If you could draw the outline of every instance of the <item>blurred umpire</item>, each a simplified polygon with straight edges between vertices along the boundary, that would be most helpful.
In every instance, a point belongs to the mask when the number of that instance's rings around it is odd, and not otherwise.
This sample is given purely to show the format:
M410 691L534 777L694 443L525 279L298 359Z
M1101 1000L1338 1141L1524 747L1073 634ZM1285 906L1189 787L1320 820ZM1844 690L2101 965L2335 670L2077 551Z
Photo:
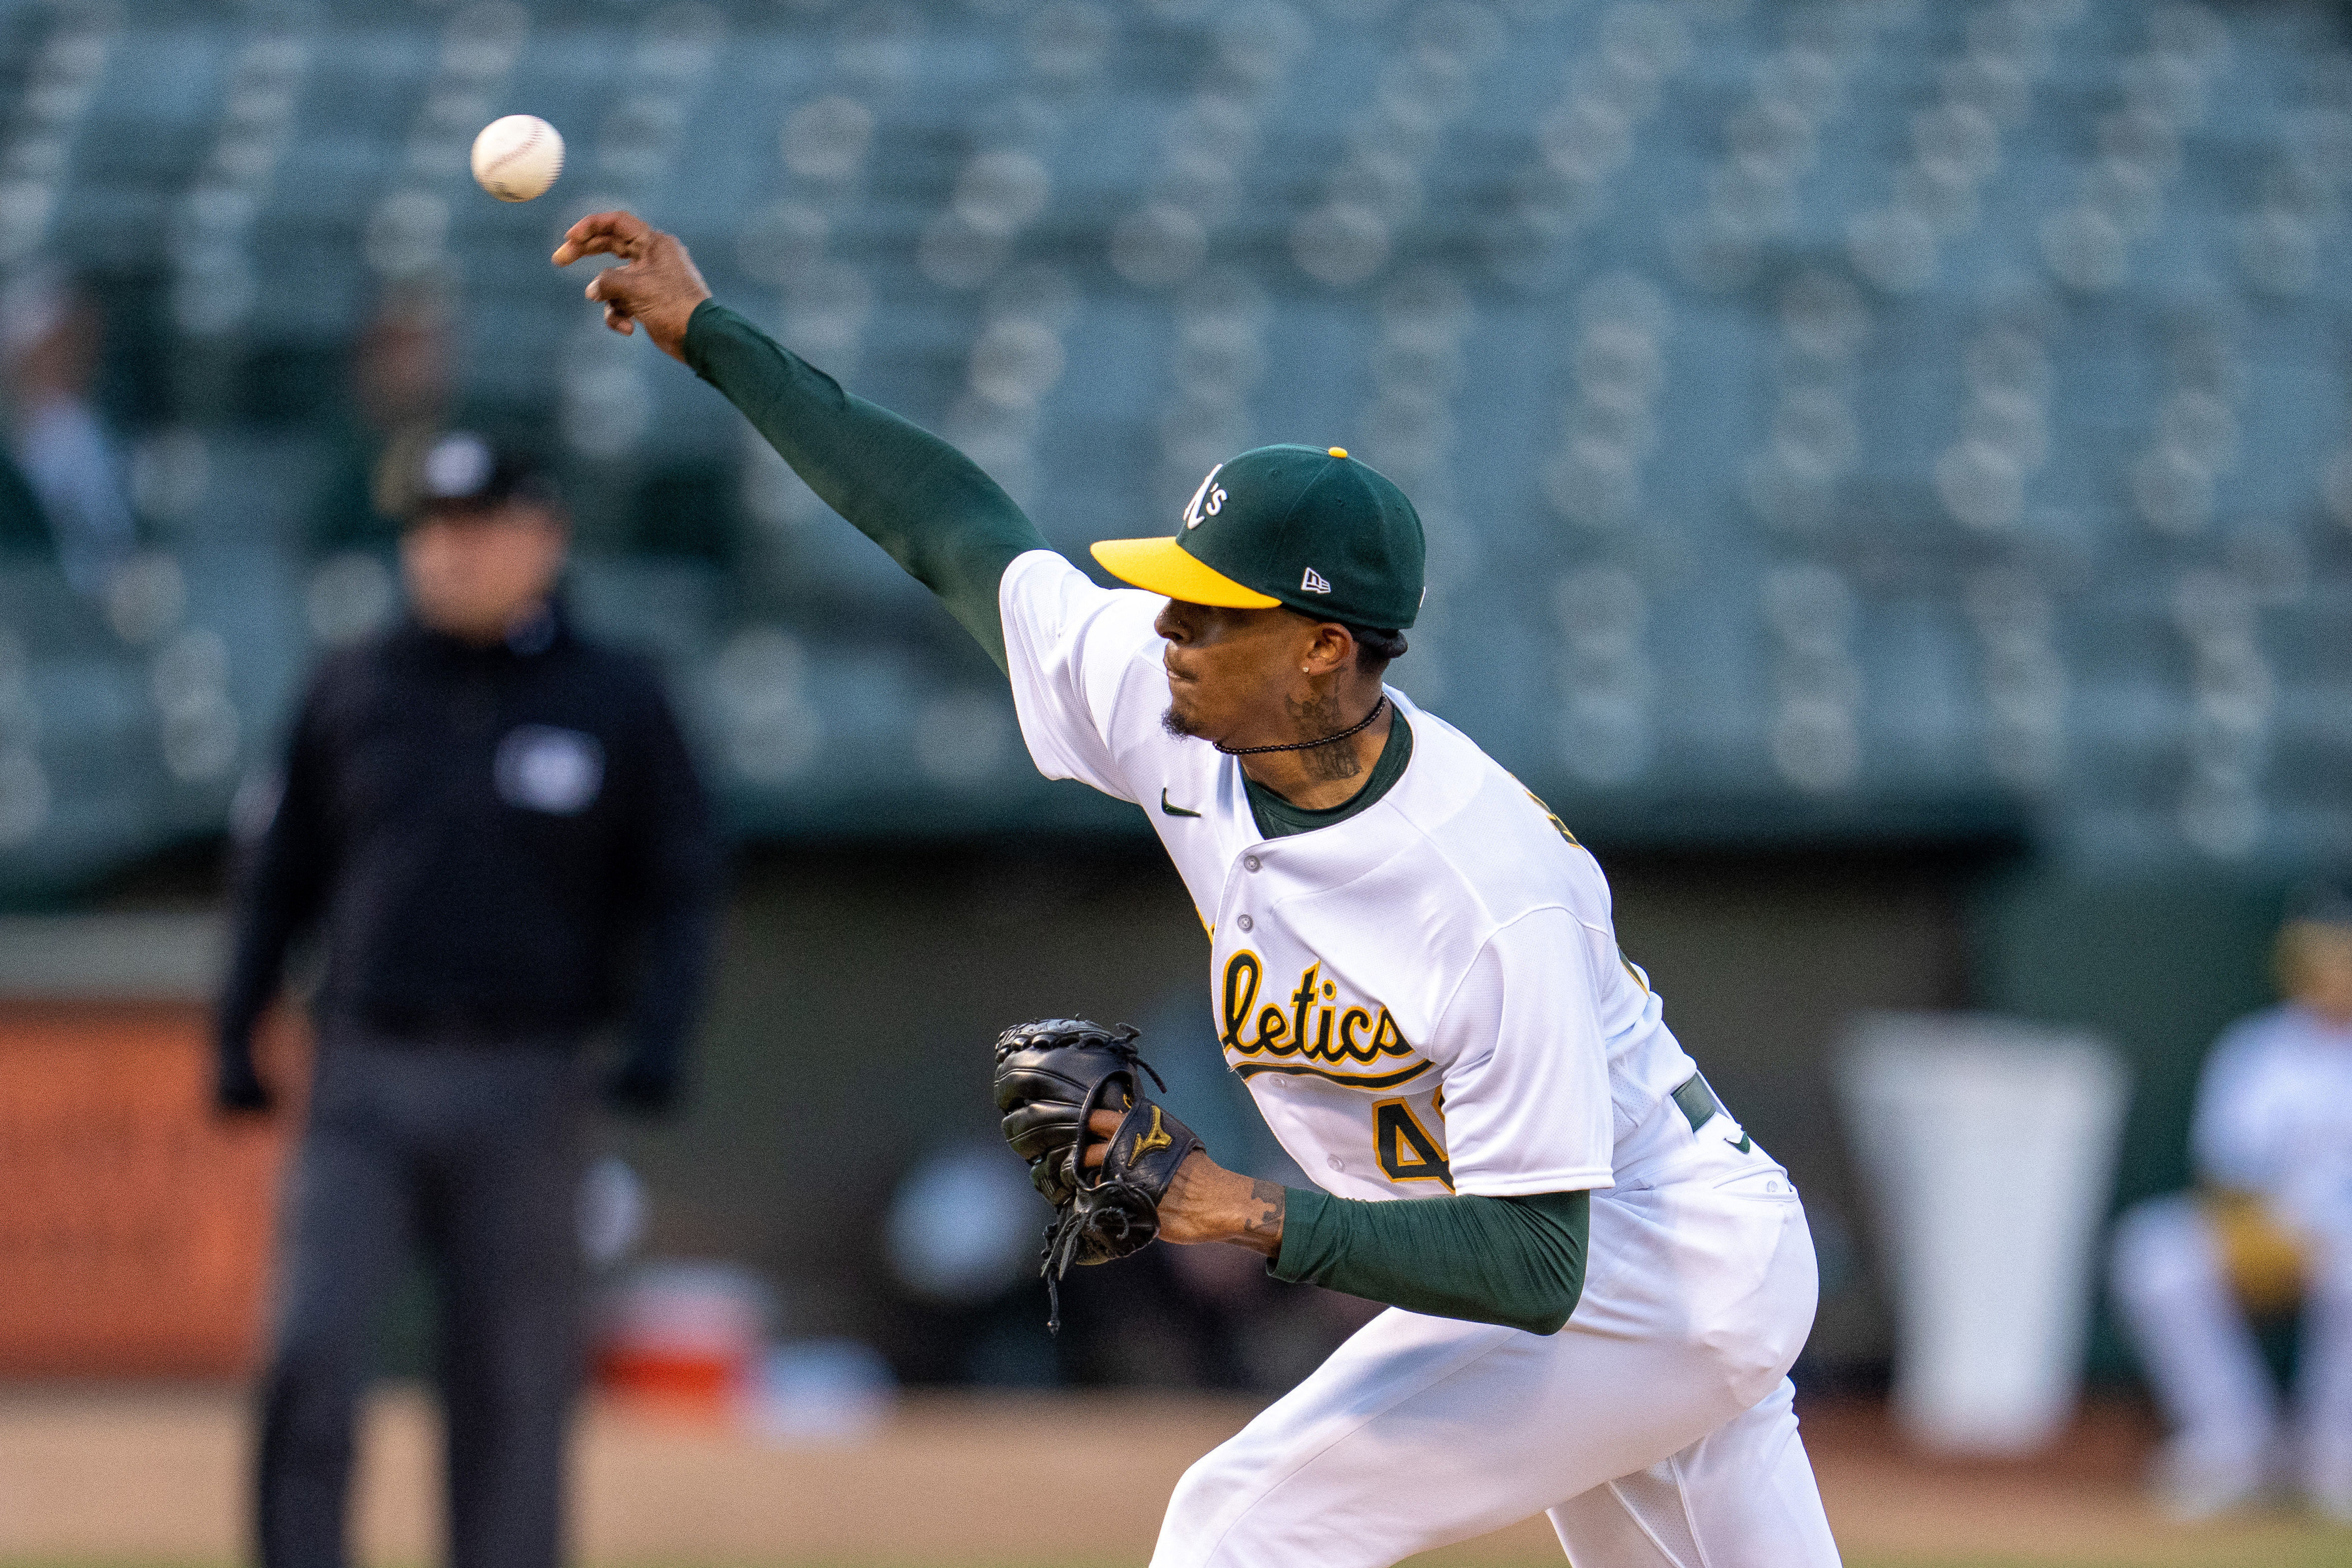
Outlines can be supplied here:
M240 870L235 956L218 1015L218 1099L225 1110L266 1111L273 1091L256 1073L250 1042L293 942L315 924L325 951L308 1122L288 1195L278 1310L261 1395L257 1535L265 1568L342 1564L355 1409L366 1382L376 1312L415 1248L438 1266L451 1563L457 1568L550 1568L562 1554L564 1447L581 1355L578 1194L593 1078L583 1046L608 1020L625 1015L624 1055L602 1089L618 1107L658 1112L677 1096L681 1052L704 970L717 867L707 808L656 677L647 663L581 637L554 591L568 538L553 493L524 458L460 432L423 445L401 554L411 614L387 634L327 660L299 714L276 804Z

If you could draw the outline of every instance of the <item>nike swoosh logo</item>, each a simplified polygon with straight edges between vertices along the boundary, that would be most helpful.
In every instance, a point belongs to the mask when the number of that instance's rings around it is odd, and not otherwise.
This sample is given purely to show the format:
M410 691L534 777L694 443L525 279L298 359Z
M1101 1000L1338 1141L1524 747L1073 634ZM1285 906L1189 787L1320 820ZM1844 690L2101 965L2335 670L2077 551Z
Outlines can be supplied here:
M1200 817L1202 813L1171 805L1169 799L1167 788L1163 786L1160 807L1165 815L1179 817Z
M1742 1136L1736 1142L1727 1138L1722 1140L1741 1153L1748 1153L1753 1150L1752 1139L1743 1131Z

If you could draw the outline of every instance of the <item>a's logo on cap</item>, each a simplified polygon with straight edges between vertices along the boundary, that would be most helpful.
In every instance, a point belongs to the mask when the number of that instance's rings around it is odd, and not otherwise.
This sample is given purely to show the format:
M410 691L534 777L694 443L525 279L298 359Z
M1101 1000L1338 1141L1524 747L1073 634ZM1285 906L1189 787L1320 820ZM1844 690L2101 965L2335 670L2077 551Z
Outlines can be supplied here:
M478 493L490 478L494 461L488 447L480 437L468 434L456 434L442 438L429 449L423 467L426 497L436 500L469 498Z
M1319 594L1328 594L1332 591L1330 584L1312 568L1308 567L1305 571L1301 584L1301 592Z
M1223 466L1222 462L1211 470L1186 506L1183 515L1183 525L1188 531L1199 527L1206 518L1217 515L1227 499L1227 492L1214 485Z

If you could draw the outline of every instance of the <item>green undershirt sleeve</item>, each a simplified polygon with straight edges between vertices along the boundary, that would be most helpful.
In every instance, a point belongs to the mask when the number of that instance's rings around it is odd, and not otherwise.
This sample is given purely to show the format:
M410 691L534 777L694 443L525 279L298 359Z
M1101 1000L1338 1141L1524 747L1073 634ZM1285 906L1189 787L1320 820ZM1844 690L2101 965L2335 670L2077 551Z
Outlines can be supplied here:
M1590 1193L1577 1191L1505 1198L1463 1195L1387 1202L1342 1199L1317 1190L1287 1189L1281 1243L1269 1271L1284 1281L1313 1284L1427 1315L1496 1323L1540 1334L1555 1333L1567 1323L1582 1290L1589 1240Z
M819 498L880 545L908 573L933 591L1002 669L1007 663L997 592L1006 567L1023 552L1050 547L1029 519L995 482L954 447L894 414L845 393L833 378L788 352L743 317L708 300L691 316L684 347L687 364L730 399Z

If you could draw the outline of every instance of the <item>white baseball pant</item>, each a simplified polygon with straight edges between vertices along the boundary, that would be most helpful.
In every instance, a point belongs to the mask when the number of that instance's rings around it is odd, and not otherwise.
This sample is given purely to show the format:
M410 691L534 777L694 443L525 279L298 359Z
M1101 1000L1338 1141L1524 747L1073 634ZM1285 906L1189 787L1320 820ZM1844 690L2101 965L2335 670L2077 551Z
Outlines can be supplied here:
M1385 1568L1410 1555L1547 1512L1577 1568L1836 1568L1839 1559L1797 1427L1786 1373L1809 1333L1819 1290L1814 1254L1801 1204L1777 1164L1727 1147L1699 1154L1669 1185L1595 1193L1586 1290L1567 1328L1552 1336L1389 1310L1359 1331L1307 1380L1186 1472L1169 1507L1151 1568Z

